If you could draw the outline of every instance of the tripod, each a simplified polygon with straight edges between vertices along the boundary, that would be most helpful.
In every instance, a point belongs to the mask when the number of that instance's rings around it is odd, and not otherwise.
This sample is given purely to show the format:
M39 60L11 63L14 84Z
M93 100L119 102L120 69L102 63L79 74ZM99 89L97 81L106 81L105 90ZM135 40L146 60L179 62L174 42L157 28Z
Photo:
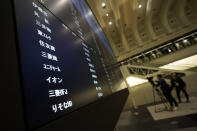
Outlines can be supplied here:
M170 106L169 106L168 102L165 97L157 87L156 89L153 85L153 94L155 109L155 113L156 113L168 110ZM155 92L156 90L157 94L161 100L162 104L164 105L164 109L158 109L157 111L156 102L155 96Z

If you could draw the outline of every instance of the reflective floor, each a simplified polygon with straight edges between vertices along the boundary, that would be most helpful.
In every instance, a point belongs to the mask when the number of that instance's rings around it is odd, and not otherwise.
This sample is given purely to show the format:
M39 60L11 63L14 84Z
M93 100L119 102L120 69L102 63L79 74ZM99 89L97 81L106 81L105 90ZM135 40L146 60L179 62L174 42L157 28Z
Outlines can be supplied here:
M197 109L196 111L197 105L197 98L196 96L192 96L191 103L184 103L180 104L180 106L177 111L172 112L166 111L157 113L156 115L157 120L153 120L155 114L150 113L150 109L149 111L147 107L149 107L153 106L153 104L145 105L138 107L138 109L124 109L124 110L121 115L117 125L117 127L116 125L117 131L197 131ZM157 119L162 116L162 119ZM195 107L194 104L196 104L196 108L192 108ZM167 117L163 117L166 115Z

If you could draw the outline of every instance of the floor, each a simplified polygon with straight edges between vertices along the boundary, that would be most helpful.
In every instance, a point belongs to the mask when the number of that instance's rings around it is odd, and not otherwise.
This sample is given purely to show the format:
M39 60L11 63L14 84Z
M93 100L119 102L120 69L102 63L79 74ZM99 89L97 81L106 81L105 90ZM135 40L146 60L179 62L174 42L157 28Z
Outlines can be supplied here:
M190 103L182 102L179 106L176 111L172 112L168 110L166 110L165 106L162 104L157 104L156 106L152 105L153 106L148 106L147 108L154 120L158 120L170 118L176 117L189 115L192 114L197 114L197 96L194 96L190 97L191 102ZM155 112L155 107L156 109L156 111L162 111L160 112ZM186 101L185 99L184 101Z
M154 112L153 114L146 108L149 107L154 106L153 104L145 105L138 107L138 109L126 109L121 113L120 118L118 122L116 127L116 131L197 131L197 110L196 112L197 104L197 98L192 98L191 101L191 103L184 103L180 104L180 108L176 111L172 112L166 112L166 115L169 117L166 117L164 112L158 112L160 113L164 113L164 114L155 114L156 116L156 120L154 117ZM188 112L189 107L192 107L189 109L191 109L189 113ZM185 107L185 112L180 110L183 109L184 109ZM158 119L159 117L160 115L162 118L163 119ZM196 99L196 100L194 103L194 99ZM193 104L196 103L196 106Z

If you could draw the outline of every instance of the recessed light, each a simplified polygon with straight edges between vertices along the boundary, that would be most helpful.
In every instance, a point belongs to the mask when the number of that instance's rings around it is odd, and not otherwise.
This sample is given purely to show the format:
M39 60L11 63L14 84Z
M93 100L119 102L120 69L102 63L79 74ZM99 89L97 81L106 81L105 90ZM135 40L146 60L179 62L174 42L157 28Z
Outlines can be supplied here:
M112 25L112 22L110 20L109 25Z
M142 5L140 3L138 7L141 8L142 8Z
M188 42L185 38L183 41L183 43L187 43Z
M106 5L105 2L101 2L103 3L101 4L103 8L107 6Z
M109 16L108 12L106 15L107 16Z
M180 44L179 43L175 43L175 46L179 49L180 48Z

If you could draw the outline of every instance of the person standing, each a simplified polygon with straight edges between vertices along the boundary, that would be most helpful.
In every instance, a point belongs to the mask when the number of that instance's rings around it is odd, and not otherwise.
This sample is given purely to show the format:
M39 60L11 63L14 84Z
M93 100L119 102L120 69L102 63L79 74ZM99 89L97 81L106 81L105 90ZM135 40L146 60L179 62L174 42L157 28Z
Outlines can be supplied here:
M172 111L177 109L178 105L178 104L171 94L171 89L169 85L167 83L162 77L161 75L157 75L158 81L157 80L157 84L155 84L156 87L160 87L162 91L163 94L166 98L170 104L171 108Z
M171 81L171 85L173 89L175 86L176 90L176 93L180 104L182 101L180 96L181 90L183 92L187 100L186 101L186 102L190 102L188 92L187 94L186 88L186 84L179 76L178 77L176 73L173 73L172 76Z

